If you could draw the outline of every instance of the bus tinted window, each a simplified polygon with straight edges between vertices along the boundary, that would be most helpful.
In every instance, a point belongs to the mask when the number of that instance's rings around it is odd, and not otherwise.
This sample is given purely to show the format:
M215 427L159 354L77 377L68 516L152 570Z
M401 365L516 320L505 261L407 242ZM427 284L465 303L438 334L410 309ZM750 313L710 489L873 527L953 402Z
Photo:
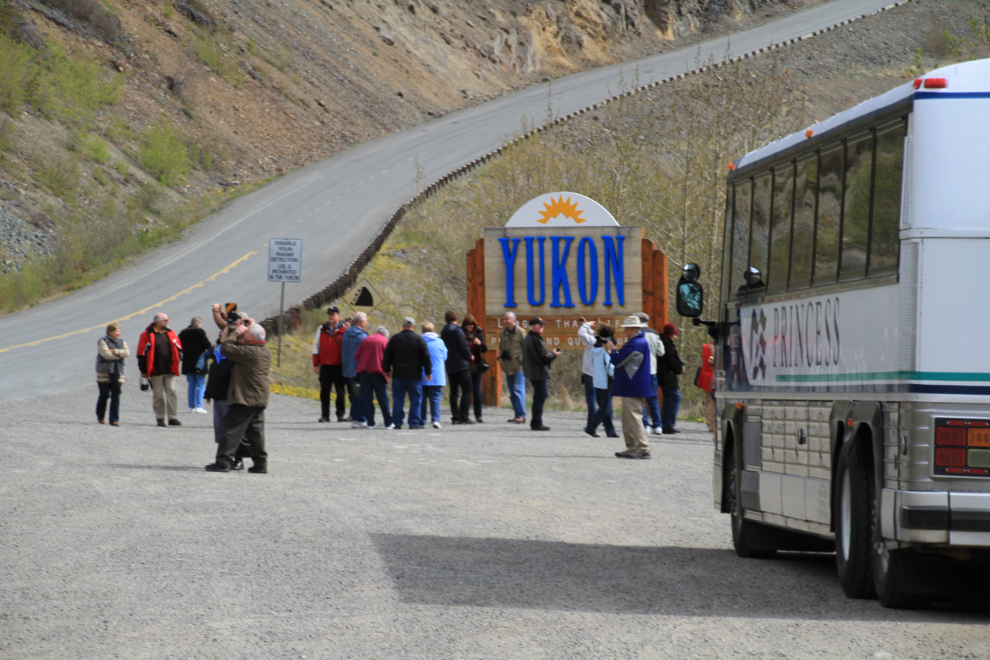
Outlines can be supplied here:
M771 193L771 177L769 173L754 179L753 188L753 195L749 266L759 269L766 282L769 247L769 229Z
M844 210L842 227L841 279L865 278L869 235L869 223L873 154L873 133L848 141L846 148Z
M790 255L791 221L794 186L794 164L789 164L777 168L774 173L770 236L770 260L767 283L769 291L782 291L787 287Z
M820 166L818 208L816 227L814 285L832 284L837 280L839 251L839 235L841 216L843 160L843 147L841 144L822 151L820 155Z
M735 189L731 272L731 291L739 291L740 287L745 284L744 274L749 265L749 241L751 190L751 182L747 180L736 184Z
M790 280L789 288L798 288L810 285L813 262L813 254L816 204L818 181L818 168L817 155L807 159L798 161L796 165L795 186L795 197Z
M869 267L869 276L882 275L897 272L899 241L899 217L901 201L902 176L905 123L901 121L894 126L879 129L877 133L876 166L874 185Z

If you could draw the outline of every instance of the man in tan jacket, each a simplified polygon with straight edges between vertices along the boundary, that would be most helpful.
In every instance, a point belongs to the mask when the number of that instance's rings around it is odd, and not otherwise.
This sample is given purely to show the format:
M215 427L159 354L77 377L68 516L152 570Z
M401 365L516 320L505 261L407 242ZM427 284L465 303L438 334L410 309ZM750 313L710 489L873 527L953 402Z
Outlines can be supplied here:
M271 357L269 348L265 345L266 331L251 319L241 319L221 344L221 354L234 363L228 391L228 411L224 420L222 446L218 451L216 462L205 466L208 472L228 472L236 461L235 453L242 437L246 436L249 443L253 466L247 469L252 473L267 473L267 456L264 437L264 413L269 397L269 374Z

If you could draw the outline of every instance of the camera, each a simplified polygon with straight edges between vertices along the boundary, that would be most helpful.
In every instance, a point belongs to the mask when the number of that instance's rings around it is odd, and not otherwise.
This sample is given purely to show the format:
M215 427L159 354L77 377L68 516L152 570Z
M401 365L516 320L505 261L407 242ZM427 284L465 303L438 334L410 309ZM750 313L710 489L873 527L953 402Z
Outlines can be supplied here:
M144 378L140 378L140 391L146 392L150 390L150 382Z

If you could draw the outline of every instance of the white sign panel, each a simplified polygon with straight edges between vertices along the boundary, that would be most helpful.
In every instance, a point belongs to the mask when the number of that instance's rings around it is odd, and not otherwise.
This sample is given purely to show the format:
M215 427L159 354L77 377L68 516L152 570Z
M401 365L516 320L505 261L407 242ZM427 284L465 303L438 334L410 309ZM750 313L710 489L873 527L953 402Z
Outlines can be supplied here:
M505 226L509 228L517 227L538 228L579 227L616 227L620 225L606 209L594 200L579 194L570 192L555 192L542 195L528 202L517 211L513 215Z
M302 239L272 238L269 242L268 282L301 282L302 257Z

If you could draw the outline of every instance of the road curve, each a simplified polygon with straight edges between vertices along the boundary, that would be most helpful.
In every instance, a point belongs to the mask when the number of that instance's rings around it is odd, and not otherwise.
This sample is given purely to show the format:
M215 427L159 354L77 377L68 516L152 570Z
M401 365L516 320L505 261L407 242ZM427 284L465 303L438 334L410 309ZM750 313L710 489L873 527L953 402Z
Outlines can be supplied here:
M0 319L0 402L63 391L92 380L96 341L109 321L121 322L124 338L134 351L139 334L155 312L166 311L178 331L195 315L207 316L211 302L238 301L240 308L261 319L278 313L280 286L266 282L267 241L274 237L303 239L303 282L286 286L287 306L311 295L338 277L372 239L394 210L416 194L415 165L419 163L427 183L498 147L500 138L520 130L522 115L541 124L547 113L547 87L539 84L489 102L361 145L328 160L294 172L230 204L189 231L183 240L160 248L97 283L62 298ZM563 116L602 101L618 91L621 76L629 82L637 70L640 86L688 71L700 57L736 56L814 32L887 6L891 0L833 0L750 30L711 40L673 52L580 73L553 81L553 111ZM131 361L130 374L136 376L136 361Z

